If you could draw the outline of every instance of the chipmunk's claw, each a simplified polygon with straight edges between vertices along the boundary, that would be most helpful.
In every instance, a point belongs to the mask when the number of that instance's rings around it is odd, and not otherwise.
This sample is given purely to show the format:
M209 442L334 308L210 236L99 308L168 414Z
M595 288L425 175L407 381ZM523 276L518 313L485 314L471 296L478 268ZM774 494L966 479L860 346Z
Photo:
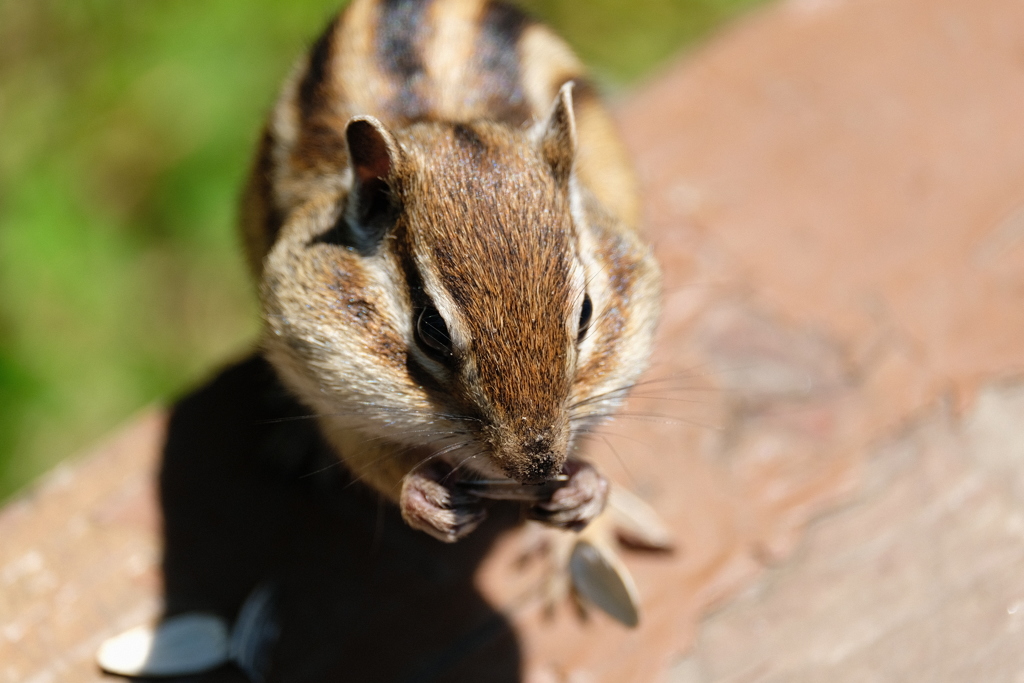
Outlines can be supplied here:
M450 485L443 484L444 473L434 468L422 468L409 474L404 478L400 498L401 517L412 527L425 532L443 542L454 542L472 532L487 516L479 498Z
M549 499L534 504L530 509L530 517L552 526L573 530L580 530L602 513L608 500L609 485L607 480L590 464L580 461L571 460L566 464L564 472L569 477L567 482L552 493Z

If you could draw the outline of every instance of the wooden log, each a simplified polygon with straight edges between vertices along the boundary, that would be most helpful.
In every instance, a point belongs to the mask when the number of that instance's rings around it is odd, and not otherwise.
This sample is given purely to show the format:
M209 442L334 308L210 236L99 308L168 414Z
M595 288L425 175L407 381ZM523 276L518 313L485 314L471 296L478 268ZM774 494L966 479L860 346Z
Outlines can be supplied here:
M624 554L642 595L642 625L630 632L595 611L584 621L566 605L548 615L537 592L539 566L518 562L534 536L503 513L469 542L442 550L397 524L393 511L317 475L286 482L245 462L269 438L243 399L256 367L196 393L179 409L172 471L164 486L183 485L172 520L167 582L170 612L205 606L230 616L250 586L270 571L285 585L286 629L273 680L418 680L631 681L1006 680L1024 667L1024 651L1015 644L1024 614L1020 536L1024 527L1020 375L1024 365L1024 163L1024 80L1020 79L1024 16L1016 0L892 0L888 2L788 0L750 16L634 94L619 113L647 190L650 229L666 271L666 309L650 379L625 412L653 417L620 420L591 445L590 454L611 477L637 491L670 522L680 548L673 554ZM154 485L168 418L152 410L93 452L63 465L0 514L0 681L91 681L100 678L92 657L101 639L157 615L164 608L160 510ZM816 522L801 545L808 520L845 502L845 508ZM240 680L240 673L225 668L202 680ZM201 428L203 406L223 412ZM361 619L358 629L346 620L346 607Z

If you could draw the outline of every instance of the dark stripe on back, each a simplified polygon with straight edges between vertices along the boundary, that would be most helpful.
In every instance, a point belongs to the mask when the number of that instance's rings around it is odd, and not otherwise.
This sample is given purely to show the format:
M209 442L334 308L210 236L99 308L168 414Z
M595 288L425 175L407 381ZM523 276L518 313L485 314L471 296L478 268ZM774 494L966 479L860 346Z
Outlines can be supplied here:
M272 157L272 150L277 145L269 129L265 129L261 137L257 162L253 178L256 185L256 193L264 209L261 228L264 235L263 247L265 252L272 248L277 239L278 234L283 223L283 217L275 199L272 176L274 165ZM267 253L253 255L259 259L263 258Z
M329 70L329 64L333 54L334 37L337 26L338 18L336 17L316 42L310 51L309 64L299 87L299 107L303 120L307 120L316 113L318 109L324 105L328 95L324 92L324 83L325 75Z
M523 124L530 119L530 110L520 81L518 43L523 32L533 21L518 8L501 2L491 2L486 6L481 19L481 26L476 48L482 87L487 100L490 118L515 125Z
M452 126L453 135L455 140L459 146L468 151L472 158L478 161L484 154L486 150L486 145L474 129L470 125L459 123Z
M298 165L307 167L332 166L345 154L345 145L341 132L333 124L333 110L337 96L332 87L329 78L334 51L334 43L340 17L336 16L311 49L308 66L298 88L298 107L302 123L300 137L294 157Z
M424 117L427 112L427 104L421 90L425 75L425 66L422 54L422 35L428 23L426 15L432 0L382 0L379 11L376 48L379 62L387 73L394 77L397 86L395 100L389 104L389 109L396 116L414 120Z

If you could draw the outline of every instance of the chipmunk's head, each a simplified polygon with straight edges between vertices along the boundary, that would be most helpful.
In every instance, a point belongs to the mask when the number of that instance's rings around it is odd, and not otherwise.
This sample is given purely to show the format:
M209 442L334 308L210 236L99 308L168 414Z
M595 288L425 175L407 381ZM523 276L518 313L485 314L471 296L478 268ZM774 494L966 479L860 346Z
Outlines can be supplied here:
M264 264L262 292L268 325L267 351L287 382L332 425L407 446L406 467L437 454L491 476L502 474L525 483L547 480L562 470L576 434L587 422L606 415L645 363L657 304L657 271L646 248L579 187L572 174L577 145L570 86L563 87L547 119L524 129L488 122L416 123L393 132L373 117L355 117L345 124L346 182L340 191L318 195L290 214Z

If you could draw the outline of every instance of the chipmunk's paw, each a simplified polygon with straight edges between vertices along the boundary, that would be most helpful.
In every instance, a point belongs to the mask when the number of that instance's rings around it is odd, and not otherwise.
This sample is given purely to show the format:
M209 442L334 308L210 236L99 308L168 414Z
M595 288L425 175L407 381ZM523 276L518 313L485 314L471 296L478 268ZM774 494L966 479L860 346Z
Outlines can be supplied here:
M582 529L603 511L608 499L609 483L591 464L571 459L564 468L564 473L569 476L565 485L555 490L549 499L534 504L530 510L530 517L556 527L574 530Z
M457 489L454 482L445 483L446 473L439 468L426 467L417 470L404 477L400 498L401 517L412 527L425 532L443 542L455 542L475 529L487 515L478 497Z

